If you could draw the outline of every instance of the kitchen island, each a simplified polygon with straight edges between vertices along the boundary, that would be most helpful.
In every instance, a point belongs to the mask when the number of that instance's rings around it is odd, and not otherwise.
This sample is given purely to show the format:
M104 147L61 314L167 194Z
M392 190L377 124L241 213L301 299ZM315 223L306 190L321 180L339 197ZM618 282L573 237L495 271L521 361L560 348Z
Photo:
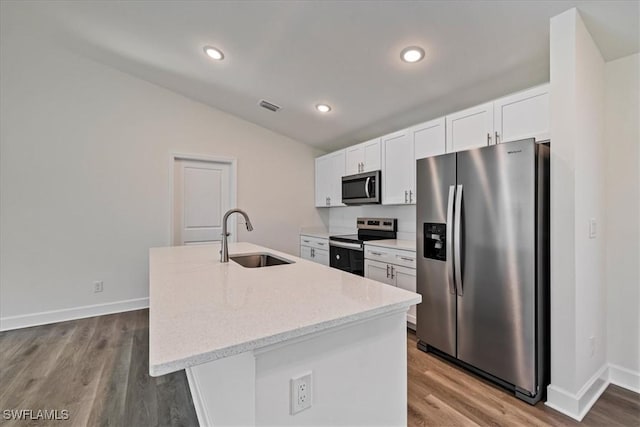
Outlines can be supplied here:
M406 312L409 306L420 302L420 295L248 243L230 243L229 250L232 260L228 263L219 262L219 245L154 248L150 250L150 375L157 376L185 369L200 423L206 425L406 425ZM293 263L255 268L245 267L233 261L234 255L266 252ZM308 393L303 396L312 406L294 414L293 388L291 380L311 373Z

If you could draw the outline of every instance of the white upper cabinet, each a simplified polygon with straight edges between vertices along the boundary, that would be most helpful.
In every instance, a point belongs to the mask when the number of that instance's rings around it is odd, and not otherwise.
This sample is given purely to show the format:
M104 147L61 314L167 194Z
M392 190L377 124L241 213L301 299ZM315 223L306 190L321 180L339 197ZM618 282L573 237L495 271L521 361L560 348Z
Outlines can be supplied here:
M521 92L494 101L494 121L495 127L494 136L499 143L531 138L541 141L549 139L550 121L549 90L550 85L546 84Z
M344 206L341 202L341 177L382 169L382 205L416 204L416 160L428 157L506 142L529 138L543 141L549 139L550 108L549 103L549 83L436 119L320 157L316 159L316 207Z
M494 113L493 102L491 102L471 108L446 116L446 152L455 152L488 145L493 144L493 129L494 125L493 120Z
M351 175L366 172L378 170L381 168L381 150L380 137L372 140L349 147L346 150L346 175Z
M344 206L341 201L342 178L345 174L345 150L341 150L316 158L315 163L316 168L315 172L315 203L316 207Z
M411 132L413 136L415 160L438 155L445 154L446 150L445 118L443 117L412 127Z
M414 186L414 176L415 162L412 136L408 129L382 137L382 148L383 152L382 159L382 204L405 204L410 203L410 191L415 195Z

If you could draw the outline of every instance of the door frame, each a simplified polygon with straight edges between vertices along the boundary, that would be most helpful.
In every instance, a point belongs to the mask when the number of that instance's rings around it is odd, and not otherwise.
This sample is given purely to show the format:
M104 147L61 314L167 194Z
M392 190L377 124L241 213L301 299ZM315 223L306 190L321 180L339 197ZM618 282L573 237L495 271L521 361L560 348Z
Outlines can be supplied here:
M214 163L221 163L228 164L230 168L230 187L229 191L230 197L230 204L233 208L237 206L237 159L232 157L216 156L201 154L190 154L186 153L172 152L169 157L169 214L168 241L171 246L175 246L173 229L174 225L174 193L174 174L175 162L178 160L200 161ZM230 225L229 229L234 231L228 240L232 242L236 242L237 226L237 220L235 214L229 218Z

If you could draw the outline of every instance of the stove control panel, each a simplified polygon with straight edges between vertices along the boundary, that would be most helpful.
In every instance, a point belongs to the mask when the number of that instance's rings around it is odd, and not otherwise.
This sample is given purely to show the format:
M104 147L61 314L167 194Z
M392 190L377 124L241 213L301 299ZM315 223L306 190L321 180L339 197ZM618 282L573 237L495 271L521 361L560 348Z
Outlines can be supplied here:
M357 228L360 229L369 230L392 231L394 232L397 231L397 219L393 218L357 218Z

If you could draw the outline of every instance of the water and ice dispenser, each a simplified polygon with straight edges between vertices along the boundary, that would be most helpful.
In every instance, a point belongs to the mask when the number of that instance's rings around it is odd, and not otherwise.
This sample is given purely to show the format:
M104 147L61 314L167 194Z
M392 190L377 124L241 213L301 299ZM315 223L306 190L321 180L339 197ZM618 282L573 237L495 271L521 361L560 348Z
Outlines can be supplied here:
M437 260L446 261L446 223L424 223L423 227L424 239L424 257Z

